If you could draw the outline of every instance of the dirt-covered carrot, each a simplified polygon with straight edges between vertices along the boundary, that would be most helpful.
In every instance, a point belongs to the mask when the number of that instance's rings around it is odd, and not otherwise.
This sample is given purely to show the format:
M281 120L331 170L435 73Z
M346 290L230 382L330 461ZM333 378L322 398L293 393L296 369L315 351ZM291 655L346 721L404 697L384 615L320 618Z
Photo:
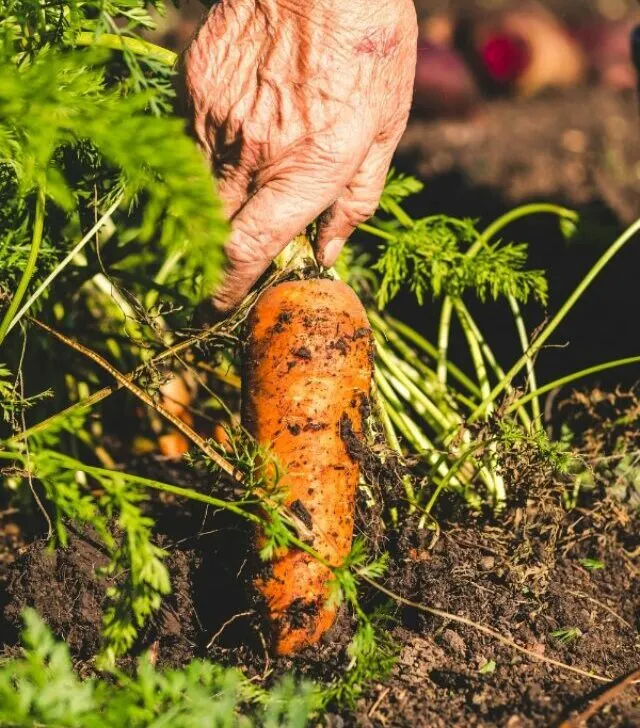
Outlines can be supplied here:
M319 279L283 283L267 290L255 305L250 320L243 381L243 425L261 444L270 445L285 473L279 484L286 494L285 504L313 533L313 547L332 565L340 565L350 551L353 535L355 498L359 474L358 463L350 456L349 438L361 436L363 416L367 416L372 370L372 337L366 314L355 293L345 284L333 280ZM289 654L318 641L335 620L335 608L326 605L331 570L300 550L292 549L269 562L254 582L265 603L277 654Z

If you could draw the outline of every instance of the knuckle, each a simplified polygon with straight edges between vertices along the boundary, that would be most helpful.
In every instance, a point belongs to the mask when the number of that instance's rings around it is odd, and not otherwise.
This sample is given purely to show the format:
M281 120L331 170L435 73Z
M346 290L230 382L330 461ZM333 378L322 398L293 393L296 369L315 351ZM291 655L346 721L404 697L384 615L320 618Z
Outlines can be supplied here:
M346 214L349 224L355 227L368 219L375 214L378 204L378 197L369 197L367 198L353 200L346 209Z
M270 258L267 252L268 248L268 241L267 236L256 232L238 220L234 225L233 233L225 248L225 251L229 264L234 267L244 267L269 262Z

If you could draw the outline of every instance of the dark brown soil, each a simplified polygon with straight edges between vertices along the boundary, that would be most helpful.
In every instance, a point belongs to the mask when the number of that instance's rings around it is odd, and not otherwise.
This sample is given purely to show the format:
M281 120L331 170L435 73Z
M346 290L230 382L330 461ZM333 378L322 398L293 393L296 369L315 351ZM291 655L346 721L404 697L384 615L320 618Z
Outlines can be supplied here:
M429 535L412 533L402 542L403 558L396 562L390 583L398 593L486 625L534 652L613 678L630 672L640 664L638 644L640 589L637 566L631 565L629 555L616 540L593 535L563 548L563 539L580 516L576 515L551 528L527 545L517 534L492 527L461 526L444 532L433 550L428 548ZM369 698L362 703L357 723L363 726L550 726L584 703L587 695L601 688L599 684L523 656L468 627L428 616L414 609L405 608L397 615L401 623L393 635L403 647L392 679L377 686ZM640 695L632 688L589 726L637 726L640 722ZM578 628L581 635L566 645L552 635L557 629ZM600 558L606 565L602 571L589 571L580 564L579 557ZM492 661L496 667L488 674L481 669ZM549 562L539 561L536 553L542 553ZM517 562L530 549L534 551Z
M393 557L385 585L404 598L444 610L489 627L531 651L613 679L640 666L640 581L639 576L640 520L621 504L599 497L595 506L567 513L561 506L559 488L541 488L520 506L513 506L496 522L479 520L460 514L454 523L442 523L439 536L409 520L397 537L389 533L385 542ZM603 684L530 659L471 628L430 616L412 607L395 606L392 637L400 652L391 678L371 686L354 711L328 714L328 726L551 726L585 702ZM246 598L243 571L248 550L247 535L224 515L204 513L192 505L176 518L177 502L154 503L153 511L161 531L171 533L160 540L169 551L174 591L138 645L152 648L160 665L180 666L198 654L244 667L252 676L294 668L299 674L329 680L347 665L345 649L354 625L346 610L319 650L310 650L295 660L270 660L266 653L259 618ZM89 534L71 533L68 547L51 555L41 540L25 548L9 568L3 642L14 645L20 608L34 605L59 636L67 641L82 670L97 648L106 585L97 579L96 571L104 562L104 556ZM633 686L588 724L592 726L636 726L640 724L640 693ZM179 483L183 475L193 485L193 475L149 461L137 468ZM580 636L565 644L551 633L564 629L578 629ZM587 558L602 562L602 569L588 569L581 560ZM381 602L372 592L364 602Z
M43 540L35 541L18 557L11 570L7 590L9 602L5 609L5 621L13 628L6 640L15 639L22 609L28 606L35 608L47 623L55 626L56 631L67 643L78 660L89 660L99 648L103 600L109 582L98 577L97 570L106 565L107 559L99 544L88 537L71 533L67 548L54 550Z
M615 91L602 87L581 87L568 92L550 92L533 99L494 101L483 106L472 120L423 122L413 119L400 146L399 155L427 184L427 194L420 199L422 204L447 203L443 211L450 211L453 206L469 215L479 213L484 217L491 213L482 205L490 194L508 207L534 199L549 199L580 208L596 203L604 203L623 223L634 220L640 206L640 119L636 94ZM453 197L454 179L459 194Z

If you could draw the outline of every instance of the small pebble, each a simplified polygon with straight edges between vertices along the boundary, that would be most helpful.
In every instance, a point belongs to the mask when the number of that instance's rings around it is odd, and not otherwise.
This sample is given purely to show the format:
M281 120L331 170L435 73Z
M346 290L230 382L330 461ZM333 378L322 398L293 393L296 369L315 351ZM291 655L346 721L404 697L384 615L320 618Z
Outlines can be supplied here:
M493 569L495 565L495 557L491 556L485 556L480 559L479 564L480 568L486 571L489 571Z
M442 637L444 643L449 646L452 651L458 654L464 655L466 652L466 643L460 635L452 630L448 629L443 632Z
M584 132L577 129L567 129L562 136L562 146L566 149L577 154L584 153L587 146L587 138Z

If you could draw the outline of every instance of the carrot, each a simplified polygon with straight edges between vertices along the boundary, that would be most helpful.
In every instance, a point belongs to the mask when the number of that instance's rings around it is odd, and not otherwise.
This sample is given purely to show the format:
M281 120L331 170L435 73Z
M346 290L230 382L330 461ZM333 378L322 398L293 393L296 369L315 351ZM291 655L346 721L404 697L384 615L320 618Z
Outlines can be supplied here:
M158 437L158 446L161 454L165 457L172 460L180 460L189 450L190 443L181 433L176 430L172 429L172 431Z
M243 377L243 425L261 444L270 445L284 473L278 485L285 492L284 504L313 532L313 547L331 566L341 565L350 550L353 537L355 500L359 474L359 464L350 456L345 435L357 437L361 433L363 415L367 416L372 370L372 337L366 313L354 292L345 284L331 280L317 279L282 283L267 290L257 302L250 317ZM277 554L253 582L264 601L277 655L289 654L317 642L335 621L336 607L326 604L331 570L309 555L295 548Z
M183 376L177 375L172 375L168 380L161 385L159 389L161 402L164 408L177 417L191 425L193 421L193 418L188 409L193 399L193 396Z
M189 382L188 371L180 375L173 375L159 387L160 401L165 409L189 426L194 426L194 418L189 409L194 398L193 391L195 387L193 381ZM179 460L189 451L189 442L184 436L174 428L170 428L169 432L158 437L158 446L162 455L170 459Z
M211 437L224 451L228 453L232 452L231 440L228 432L222 423L218 422L213 425Z

